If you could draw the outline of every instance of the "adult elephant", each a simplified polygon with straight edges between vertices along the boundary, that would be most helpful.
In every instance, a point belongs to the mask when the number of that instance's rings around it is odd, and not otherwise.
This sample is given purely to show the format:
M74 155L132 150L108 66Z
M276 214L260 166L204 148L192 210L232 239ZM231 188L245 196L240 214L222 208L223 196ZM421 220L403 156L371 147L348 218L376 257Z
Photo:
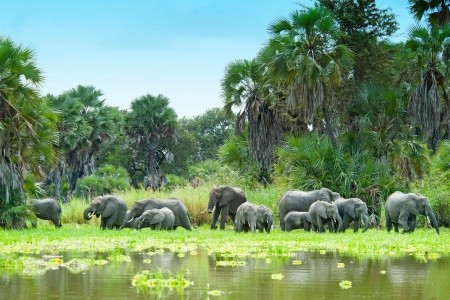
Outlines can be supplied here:
M340 198L339 194L327 188L323 188L319 190L308 191L294 190L287 191L280 199L279 204L279 210L280 224L281 230L285 230L284 218L289 212L294 211L307 212L312 204L313 203L319 200L328 202L332 203L331 202Z
M186 207L181 200L173 198L169 199L155 199L151 199L141 200L134 203L127 217L123 223L121 228L127 227L127 223L132 222L134 218L140 217L146 210L153 209L160 209L166 207L172 211L175 217L174 226L174 230L179 226L191 231L191 223L189 218L188 211Z
M310 219L312 224L312 230L315 231L318 229L318 232L325 232L324 226L326 223L331 233L335 231L334 221L336 220L338 223L338 228L341 228L342 224L342 220L339 214L338 208L335 204L320 200L313 203L310 207L308 213Z
M398 230L398 225L403 226L403 233L414 231L416 226L416 217L420 214L429 218L431 225L439 235L439 226L435 216L428 200L426 197L415 193L407 193L407 194L397 191L392 194L387 198L385 206L386 228L389 233L393 225L396 233Z
M62 211L59 202L54 199L50 198L44 198L46 199L34 200L31 203L32 209L36 216L36 217L40 219L52 221L56 228L61 228L61 215ZM32 221L32 227L36 227L37 225L36 219Z
M90 220L94 214L97 218L101 216L101 223L100 228L103 229L107 228L111 229L114 227L119 228L124 222L127 211L127 206L126 202L122 199L116 196L108 195L95 197L92 201L90 205L85 209L83 215L86 220Z
M135 228L139 230L143 227L149 227L155 230L172 230L174 227L175 217L173 213L170 209L166 207L162 207L161 209L150 209L145 211L141 216L136 219L136 223Z
M344 198L340 198L334 201L338 209L340 215L342 219L342 227L337 230L344 232L348 228L349 223L353 221L354 233L358 232L361 221L364 225L362 232L366 232L370 224L370 220L367 206L365 202L358 198L350 198L346 199Z
M220 214L221 218L220 223L220 228L221 230L225 229L225 225L227 214L232 220L234 224L235 218L238 207L243 203L247 201L244 193L241 188L222 185L211 188L209 196L209 200L207 209L209 214L214 211L211 224L211 229L216 229L216 223Z
M126 222L124 228L135 228L136 226L136 221L137 219L135 218L130 221L132 222ZM128 210L125 216L125 219L129 219L130 211L131 210Z
M306 231L310 231L312 223L308 212L305 212L291 211L284 217L285 231L289 232L290 231L294 229L298 229L302 228Z
M271 210L267 207L262 205L258 205L246 202L239 206L237 210L234 224L234 228L236 232L248 231L255 232L257 228L261 233L265 230L268 234L273 224L273 215Z

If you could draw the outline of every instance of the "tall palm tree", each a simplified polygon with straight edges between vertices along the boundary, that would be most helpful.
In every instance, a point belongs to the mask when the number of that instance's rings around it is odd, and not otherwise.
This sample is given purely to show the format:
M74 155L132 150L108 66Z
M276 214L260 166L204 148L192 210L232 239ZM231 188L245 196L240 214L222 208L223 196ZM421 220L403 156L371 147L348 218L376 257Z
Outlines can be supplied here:
M36 65L33 50L15 44L11 39L0 37L0 226L11 227L19 227L24 226L23 218L26 214L25 197L23 189L24 178L28 171L38 171L39 159L46 157L51 160L52 154L52 143L55 136L49 128L53 125L54 115L50 110L46 111L46 104L39 95L39 88L43 78L40 70Z
M411 98L410 107L415 124L422 130L421 134L435 153L438 140L442 138L441 124L447 124L447 135L449 130L448 125L450 121L450 99L447 92L449 71L448 66L450 55L450 25L448 24L442 27L432 26L427 28L419 25L412 28L409 34L409 38L405 46L416 54L416 59L414 62L414 67L416 71L418 84Z
M340 33L336 23L326 9L320 6L304 10L298 10L291 13L290 18L282 18L270 25L269 30L272 36L267 47L272 50L273 57L269 67L274 76L280 78L287 78L289 86L288 102L292 108L300 110L306 123L313 124L316 130L324 124L326 133L335 149L337 145L336 136L332 124L332 112L334 104L334 89L345 77L353 61L352 53L345 45L336 44Z
M260 181L266 184L271 181L270 176L275 155L274 150L282 138L282 128L273 107L273 98L275 90L274 86L270 83L266 68L258 59L250 60L237 60L232 62L226 67L224 77L221 84L225 103L224 108L227 112L231 112L232 107L242 107L237 116L236 128L238 132L243 130L245 121L248 121L248 139L249 149L251 154L255 160L259 169L259 177Z
M412 12L414 16L417 20L421 20L424 15L428 15L428 20L429 24L434 25L444 25L450 23L450 0L409 0L410 7L410 11Z

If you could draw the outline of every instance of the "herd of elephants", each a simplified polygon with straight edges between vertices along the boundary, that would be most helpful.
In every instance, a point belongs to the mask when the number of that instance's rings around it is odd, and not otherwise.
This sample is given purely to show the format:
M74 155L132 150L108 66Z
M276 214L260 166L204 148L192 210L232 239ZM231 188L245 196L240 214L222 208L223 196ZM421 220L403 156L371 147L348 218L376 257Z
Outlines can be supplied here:
M280 227L283 232L301 228L310 231L325 232L325 224L331 232L343 232L352 221L355 233L363 225L363 233L368 229L370 222L367 205L359 198L342 198L340 194L327 188L323 188L319 190L308 191L294 190L287 191L279 200L279 211ZM191 222L188 210L182 201L174 198L168 199L149 199L136 201L129 211L125 201L119 197L111 195L95 197L84 211L84 218L89 221L94 215L101 219L101 228L116 228L121 229L125 227L140 229L146 227L157 230L172 230L180 226L191 231ZM224 185L213 187L210 192L207 210L212 214L211 229L217 229L216 224L220 215L220 229L225 229L226 219L229 215L233 222L235 231L265 231L269 233L273 225L273 214L271 209L263 205L258 205L248 202L244 193L240 188ZM427 198L419 194L395 192L387 198L385 205L386 228L389 232L393 227L397 233L400 224L404 232L414 232L416 225L416 217L420 214L426 216L439 235L439 227L435 216ZM52 221L56 227L61 227L61 207L56 200L48 198L33 201L32 206L35 213L38 218Z

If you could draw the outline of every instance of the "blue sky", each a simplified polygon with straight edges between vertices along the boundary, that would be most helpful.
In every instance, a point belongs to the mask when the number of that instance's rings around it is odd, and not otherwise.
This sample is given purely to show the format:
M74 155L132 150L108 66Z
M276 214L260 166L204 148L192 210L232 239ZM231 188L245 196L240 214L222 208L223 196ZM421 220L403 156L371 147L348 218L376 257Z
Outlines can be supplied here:
M252 59L268 38L267 28L270 23L281 17L287 17L291 11L298 8L298 2L309 7L315 1L305 0L215 0L96 0L60 1L0 0L3 13L0 19L0 35L8 36L18 43L35 50L37 61L46 78L41 92L57 95L78 85L92 85L103 92L107 105L129 108L132 100L146 94L162 94L170 98L170 106L175 109L179 117L200 115L210 108L222 106L220 83L226 65L236 59ZM414 23L407 9L408 0L377 0L379 9L391 7L401 27L395 39L405 39L407 27Z

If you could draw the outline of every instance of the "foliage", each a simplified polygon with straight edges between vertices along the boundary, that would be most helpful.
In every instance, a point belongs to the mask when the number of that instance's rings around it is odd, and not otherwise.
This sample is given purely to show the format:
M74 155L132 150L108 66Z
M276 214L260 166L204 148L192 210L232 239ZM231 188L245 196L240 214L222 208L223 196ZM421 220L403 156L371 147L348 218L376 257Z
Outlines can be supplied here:
M74 194L78 197L87 198L92 198L99 195L111 194L117 191L129 189L130 187L129 178L127 172L124 168L120 167L117 168L111 165L104 165L96 170L92 175L85 177L78 181L77 187Z
M7 38L0 37L0 226L20 228L24 225L24 219L27 215L27 210L24 205L26 196L23 189L24 179L29 172L37 176L41 176L40 162L45 159L50 162L54 162L54 153L52 145L56 140L55 128L56 116L54 112L39 95L39 87L43 80L42 74L36 63L33 51L20 45L16 45L13 41Z
M164 175L161 172L161 167L165 161L171 163L173 159L172 151L175 141L176 112L169 106L169 99L163 95L153 96L148 94L132 101L131 105L131 109L126 116L125 121L126 142L124 146L124 151L129 155L129 159L127 163L127 168L134 187L138 187L144 178L144 187L149 187L155 189L163 184L162 180Z
M190 145L194 152L190 159L193 163L210 159L216 159L218 148L225 143L226 140L232 135L233 117L231 118L226 116L225 112L221 109L217 108L213 108L208 110L201 115L190 118L184 118L179 121L179 127L184 129L192 135L193 135L196 144Z
M357 197L365 201L372 212L380 214L382 200L397 189L406 189L405 183L395 178L387 161L375 160L367 151L363 151L350 154L341 148L333 149L329 141L313 134L302 138L289 137L286 144L279 149L278 153L279 159L275 169L280 181L287 181L288 187L306 190L314 190L327 187L347 198Z
M60 154L57 166L49 168L47 182L55 184L55 198L60 199L61 195L62 182L67 181L70 185L66 201L75 190L78 179L91 174L95 171L95 161L100 153L102 147L113 139L117 124L120 124L120 117L118 109L103 105L105 100L100 99L102 95L101 91L96 89L92 86L82 86L72 89L57 96L48 95L47 98L52 103L53 107L59 111L61 116L58 126L59 137L60 137L58 148Z
M417 20L421 20L425 16L427 16L427 20L429 24L434 25L442 25L450 23L450 1L446 0L437 1L435 0L409 0L410 10L413 15Z

